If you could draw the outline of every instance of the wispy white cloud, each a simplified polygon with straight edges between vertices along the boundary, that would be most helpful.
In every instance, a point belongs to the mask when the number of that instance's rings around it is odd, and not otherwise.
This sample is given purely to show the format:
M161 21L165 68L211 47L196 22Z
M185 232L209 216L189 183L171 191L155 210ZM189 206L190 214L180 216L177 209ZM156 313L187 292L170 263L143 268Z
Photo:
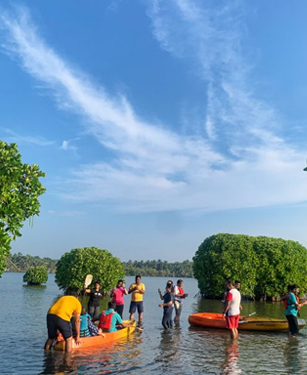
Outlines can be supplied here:
M78 148L75 144L75 142L79 140L79 138L74 138L76 139L64 140L62 141L62 145L61 143L60 149L64 151L71 151L76 154L78 149Z
M3 137L8 142L16 143L21 144L31 144L39 146L51 146L55 144L55 141L48 140L43 137L39 136L26 136L18 134L15 132L7 128L0 128L3 132L2 138Z
M208 99L206 124L208 136L194 135L192 123L190 136L176 133L163 124L145 121L137 115L128 100L122 96L113 97L102 87L95 86L87 76L66 62L50 47L45 43L24 9L13 15L1 11L0 23L4 39L2 45L10 56L18 61L24 70L51 89L60 108L77 112L87 120L87 132L95 137L103 146L113 150L115 157L110 161L81 166L78 170L72 171L65 187L65 198L80 201L101 201L125 210L151 211L172 210L215 210L288 203L306 199L307 181L301 170L302 152L289 145L274 132L280 120L275 110L256 98L248 87L246 78L250 68L243 58L240 44L241 32L240 20L237 15L238 3L232 2L221 8L199 8L201 3L185 0L153 1L151 11L155 36L166 50L182 59L189 55L192 62L208 86ZM68 147L70 143L63 143L61 147Z
M281 120L275 110L254 96L249 76L252 70L252 64L242 56L248 55L248 48L245 39L246 29L242 20L244 15L245 3L239 0L234 0L230 2L216 1L199 2L192 0L173 0L167 1L153 0L148 13L152 20L153 34L163 48L176 57L188 60L193 66L196 74L202 78L207 85L207 111L204 123L209 139L216 142L223 140L230 145L237 144L267 141L266 137L262 138L265 133L254 130L265 129L267 134L279 126Z

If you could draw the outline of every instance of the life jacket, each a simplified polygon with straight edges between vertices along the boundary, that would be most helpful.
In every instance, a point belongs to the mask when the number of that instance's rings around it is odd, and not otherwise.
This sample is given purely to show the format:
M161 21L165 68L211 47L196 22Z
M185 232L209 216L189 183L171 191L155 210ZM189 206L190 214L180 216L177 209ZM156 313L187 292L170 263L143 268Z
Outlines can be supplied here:
M116 312L111 313L107 315L106 316L105 312L102 312L99 321L98 328L104 330L110 330L111 326L112 317L115 313Z
M288 304L289 294L289 292L288 292L285 297L284 300L284 308L287 309L290 304ZM299 303L299 297L294 294L294 295L296 299L297 303ZM299 306L295 306L297 307L297 310L301 309L300 308Z
M178 287L179 292L180 294L184 294L185 293L183 289L184 288Z

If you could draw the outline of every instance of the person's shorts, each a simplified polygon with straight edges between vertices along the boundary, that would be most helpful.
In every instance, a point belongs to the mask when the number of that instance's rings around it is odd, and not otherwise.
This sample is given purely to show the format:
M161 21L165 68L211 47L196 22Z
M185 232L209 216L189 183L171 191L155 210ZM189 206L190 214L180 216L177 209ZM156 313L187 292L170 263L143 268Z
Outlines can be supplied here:
M226 326L229 330L230 329L238 328L239 319L240 315L235 315L231 316L226 316Z
M47 320L48 338L50 339L54 339L56 338L58 333L57 330L59 330L65 340L71 337L72 335L72 330L70 322L64 320L56 315L52 314L48 314L47 316Z
M141 312L142 314L144 310L143 301L136 302L132 301L131 302L129 310L130 315L131 313L135 313L136 311L137 310L140 315Z

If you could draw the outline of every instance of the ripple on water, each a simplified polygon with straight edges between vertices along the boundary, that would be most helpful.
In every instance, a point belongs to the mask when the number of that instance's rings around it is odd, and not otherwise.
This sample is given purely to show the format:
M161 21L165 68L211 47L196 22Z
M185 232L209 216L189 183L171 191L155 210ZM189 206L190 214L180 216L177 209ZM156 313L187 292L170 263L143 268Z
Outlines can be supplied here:
M307 329L303 330L297 338L289 340L286 334L240 332L238 341L232 342L227 331L190 328L187 319L190 313L198 311L219 311L221 307L220 301L198 300L191 298L185 301L181 323L181 327L165 333L161 328L161 319L162 311L158 307L158 299L157 288L165 285L165 278L143 278L147 288L145 299L145 313L144 332L134 334L130 339L121 341L104 348L72 353L68 355L58 352L45 353L42 349L46 338L46 313L53 300L60 293L54 282L54 276L50 275L47 287L39 289L22 287L22 274L5 274L0 281L0 354L0 374L28 375L41 374L110 374L119 373L136 375L141 374L193 375L198 374L241 375L245 374L282 375L306 374L307 364ZM282 317L284 312L281 304L266 304L243 302L244 314L254 311L260 316L266 315L274 317ZM192 296L198 292L195 280L185 279L185 288ZM307 316L307 310L302 309L302 314ZM128 285L132 279L127 278ZM125 318L129 313L125 311Z

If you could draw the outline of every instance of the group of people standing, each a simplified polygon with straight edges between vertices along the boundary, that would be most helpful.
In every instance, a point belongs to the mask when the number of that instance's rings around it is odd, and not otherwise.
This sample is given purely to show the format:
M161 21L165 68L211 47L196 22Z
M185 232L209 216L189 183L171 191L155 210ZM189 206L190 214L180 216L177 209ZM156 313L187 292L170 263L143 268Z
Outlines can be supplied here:
M189 295L183 291L183 280L179 279L174 287L172 280L168 280L166 286L164 294L162 294L162 290L158 289L159 296L163 302L158 305L163 308L162 326L166 329L172 328L173 324L172 316L174 307L175 309L175 315L174 322L179 323L183 305L183 300Z
M142 325L144 308L143 299L146 289L144 283L141 282L141 276L137 275L135 278L135 282L131 284L128 290L125 287L123 280L119 280L115 288L110 291L111 302L115 303L114 307L115 311L120 317L122 320L124 308L124 295L131 294L131 300L129 310L129 319L133 320L137 311L138 315L138 323L140 327ZM163 295L160 289L157 290L162 301L164 302L158 305L163 308L163 313L162 324L165 329L171 328L173 323L172 316L174 308L175 310L175 315L174 322L177 323L179 322L184 300L188 295L183 289L183 280L179 279L175 286L172 280L168 280ZM99 282L95 282L93 289L85 289L85 292L89 294L88 311L89 315L95 320L99 316L100 302L101 298L105 295L101 289Z
M143 319L143 313L144 309L143 302L143 296L145 293L145 285L141 281L141 276L137 275L135 278L135 283L131 284L128 290L125 287L124 280L118 280L116 287L111 290L110 294L111 300L116 306L116 311L122 319L124 308L124 295L131 294L131 301L129 311L130 315L129 320L133 319L136 311L138 312L138 319L140 325ZM100 283L96 281L93 289L84 289L89 295L88 307L88 311L91 317L95 319L98 315L100 311L100 301L102 297L108 295L100 289Z

